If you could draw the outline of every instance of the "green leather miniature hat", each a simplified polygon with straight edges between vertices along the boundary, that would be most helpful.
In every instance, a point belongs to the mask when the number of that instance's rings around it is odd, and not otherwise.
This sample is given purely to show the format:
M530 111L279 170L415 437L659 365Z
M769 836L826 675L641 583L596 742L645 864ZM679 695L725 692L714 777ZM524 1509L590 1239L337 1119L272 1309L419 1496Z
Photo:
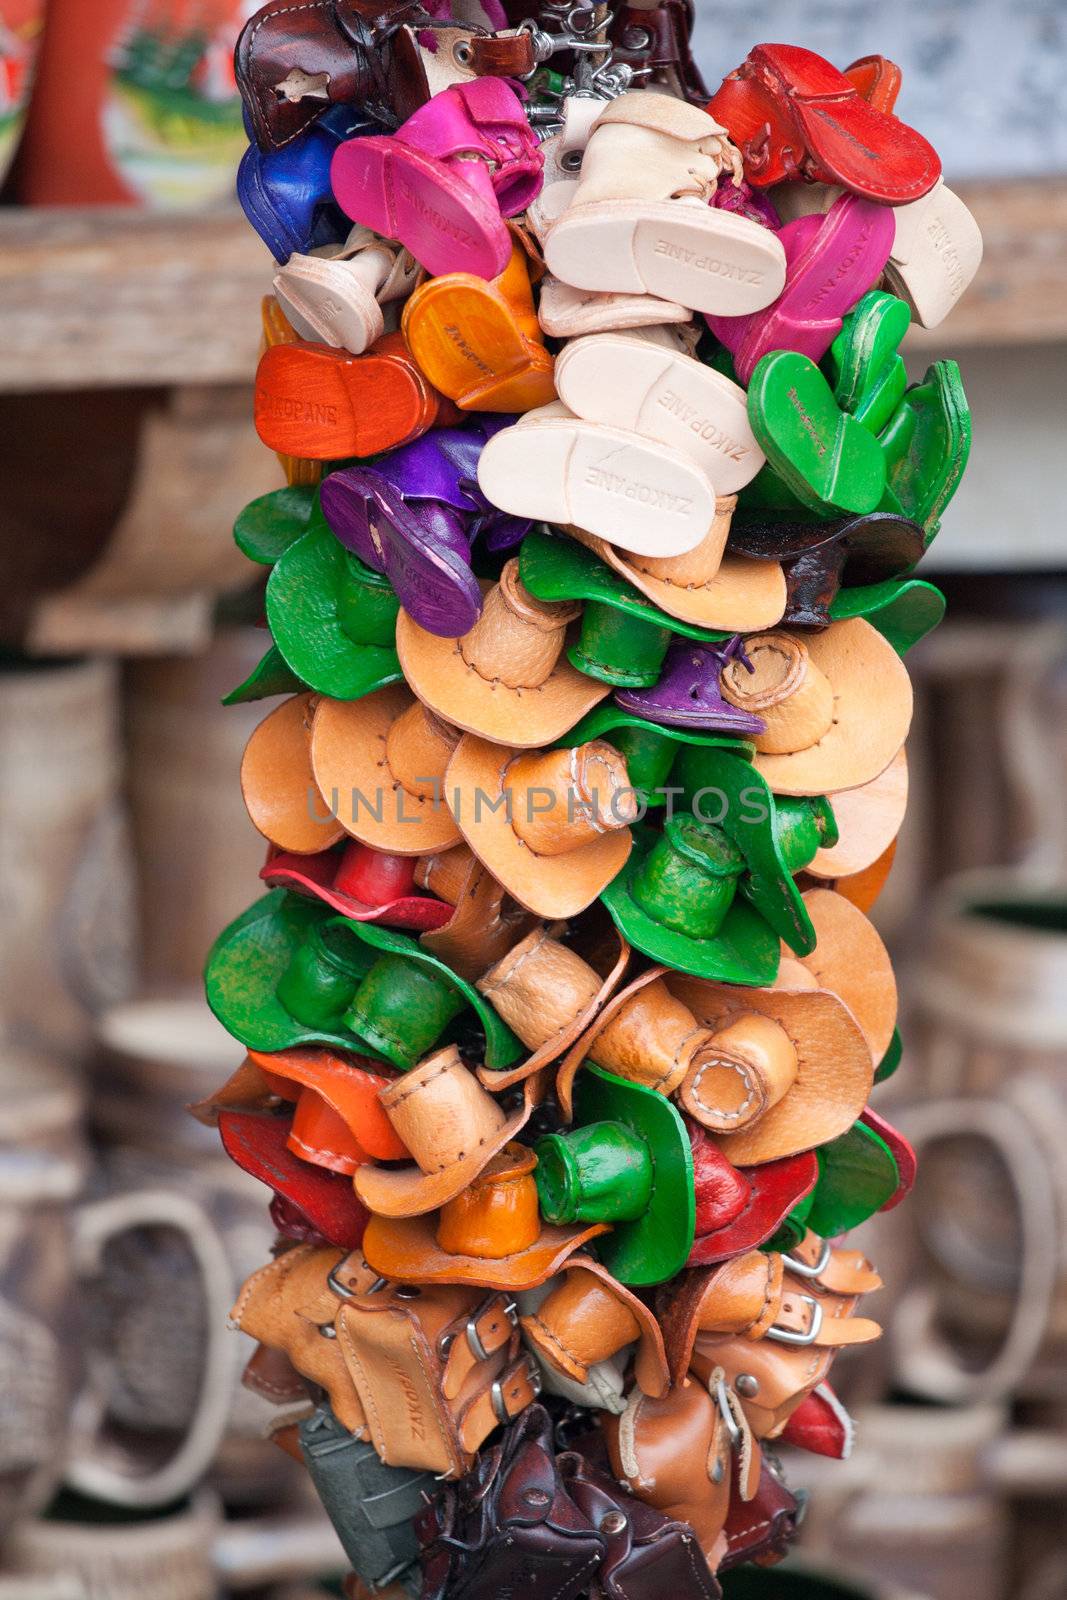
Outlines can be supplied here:
M928 368L922 383L908 389L879 438L887 468L887 485L880 509L901 512L925 528L928 548L937 532L941 518L960 483L969 456L972 434L971 419L958 364L944 359Z
M321 520L317 487L300 485L281 488L259 497L248 504L237 517L233 530L235 543L248 559L262 565L273 566L287 548L308 530L314 520Z
M807 1226L824 1238L834 1238L866 1221L884 1206L898 1190L900 1178L896 1161L886 1141L863 1121L857 1121L848 1131L818 1149L819 1177L811 1197L805 1220Z
M864 295L843 321L841 329L822 362L839 404L874 434L879 434L891 418L907 388L907 373L899 347L912 322L910 308L904 301L884 291L872 291Z
M726 735L654 724L608 701L588 713L556 746L579 744L596 739L605 739L617 749L625 761L630 782L645 806L656 807L666 804L666 790L677 757L682 746L729 750L749 759L755 748L751 741Z
M727 750L693 748L682 751L676 766L676 780L684 792L684 802L695 814L717 824L743 856L745 869L738 882L738 889L796 955L808 955L815 949L815 932L793 875L809 864L820 848L832 848L839 836L831 805L825 797L775 797L763 775L744 757Z
M666 614L580 543L567 537L534 531L525 537L520 552L520 575L527 590L541 601L584 601L578 640L566 649L571 665L588 675L617 687L649 687L657 683L673 633L710 642L728 637L723 632L699 628Z
M274 567L266 588L266 612L274 642L288 667L313 689L336 700L355 700L403 678L395 647L395 631L399 602L387 578L371 570L341 545L319 515L310 528L282 553Z
M937 626L945 614L946 604L944 595L931 582L903 576L867 585L857 585L839 590L829 607L831 620L862 617L883 635L901 657Z
M472 1008L485 1034L485 1065L508 1067L522 1054L522 1045L478 991L415 941L396 930L339 918L329 907L277 889L256 902L221 934L208 957L205 978L207 1001L223 1026L247 1048L271 1052L306 1044L325 1044L379 1056L405 1072L434 1046L455 1019Z
M556 1226L585 1222L610 1222L613 1231L597 1240L597 1253L619 1283L650 1286L667 1280L684 1267L695 1237L695 1193L691 1142L681 1115L670 1101L650 1088L622 1079L587 1061L574 1086L575 1125L570 1131L544 1136L535 1146L538 1162L535 1175L541 1211L548 1222Z
M653 960L695 976L751 986L771 985L778 973L780 941L772 927L738 892L746 867L745 857L722 828L702 822L686 812L666 818L662 832L634 827L631 854L624 870L602 891L601 898L627 942Z
M255 702L267 698L304 692L309 688L288 666L276 646L272 644L244 681L226 695L221 702L224 706Z

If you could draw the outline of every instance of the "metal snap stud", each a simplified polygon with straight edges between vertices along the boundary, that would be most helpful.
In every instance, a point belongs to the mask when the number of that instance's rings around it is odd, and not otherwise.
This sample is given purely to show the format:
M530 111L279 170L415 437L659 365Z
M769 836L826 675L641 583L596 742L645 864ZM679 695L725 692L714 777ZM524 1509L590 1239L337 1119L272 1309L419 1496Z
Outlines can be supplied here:
M734 1387L737 1394L743 1398L753 1398L759 1393L759 1381L753 1374L743 1373L737 1377Z
M627 1529L628 1521L626 1517L619 1509L608 1513L601 1522L601 1531L611 1536L619 1535Z

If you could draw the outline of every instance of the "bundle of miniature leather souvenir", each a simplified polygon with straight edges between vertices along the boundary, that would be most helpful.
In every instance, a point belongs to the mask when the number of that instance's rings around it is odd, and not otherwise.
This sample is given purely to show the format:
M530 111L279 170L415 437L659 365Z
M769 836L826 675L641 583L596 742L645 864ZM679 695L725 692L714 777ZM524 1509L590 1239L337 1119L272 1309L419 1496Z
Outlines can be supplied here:
M910 384L899 347L910 322L938 325L977 271L981 240L929 144L894 113L900 72L878 56L838 69L801 47L760 44L709 99L690 56L686 0L622 10L458 0L454 8L333 0L315 8L270 3L247 24L236 54L252 142L238 178L244 209L277 260L256 384L256 426L289 484L245 509L234 532L266 577L264 659L229 701L276 698L247 746L240 778L249 816L268 843L261 896L220 936L207 961L207 999L246 1056L199 1114L270 1193L275 1255L243 1288L233 1319L257 1344L245 1381L277 1404L277 1443L305 1461L353 1566L352 1591L459 1598L717 1595L717 1570L785 1553L799 1516L775 1455L778 1442L843 1457L852 1425L831 1384L837 1354L879 1336L866 1304L881 1280L848 1233L910 1188L913 1153L870 1102L899 1059L894 973L869 913L888 875L906 804L911 687L903 657L941 619L943 597L914 573L965 468L971 426L956 364L941 360Z

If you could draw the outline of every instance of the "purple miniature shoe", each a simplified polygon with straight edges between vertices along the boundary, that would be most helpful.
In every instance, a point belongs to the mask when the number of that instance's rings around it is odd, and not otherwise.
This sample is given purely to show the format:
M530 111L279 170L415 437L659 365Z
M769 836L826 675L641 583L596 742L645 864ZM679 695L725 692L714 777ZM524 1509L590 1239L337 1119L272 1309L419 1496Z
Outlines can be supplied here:
M730 705L721 695L719 684L721 672L729 661L737 658L749 671L753 670L746 657L740 634L718 645L681 638L670 647L659 681L650 688L616 691L615 700L618 706L649 721L672 727L707 730L741 736L750 736L764 732L765 724L761 718Z
M895 240L894 210L850 193L840 196L826 213L801 217L785 225L779 234L787 260L786 286L776 301L766 308L742 317L707 316L708 327L732 354L739 382L747 386L760 359L773 350L787 350L806 355L817 364L841 329L843 318L880 278Z
M490 434L516 420L505 416L480 419L468 428L434 430L369 467L353 467L330 474L321 485L321 508L338 541L376 572L385 573L410 617L428 632L451 639L467 633L481 615L482 591L470 565L473 540L481 535L493 552L510 548L522 539L530 523L505 515L490 504L477 486L477 460Z

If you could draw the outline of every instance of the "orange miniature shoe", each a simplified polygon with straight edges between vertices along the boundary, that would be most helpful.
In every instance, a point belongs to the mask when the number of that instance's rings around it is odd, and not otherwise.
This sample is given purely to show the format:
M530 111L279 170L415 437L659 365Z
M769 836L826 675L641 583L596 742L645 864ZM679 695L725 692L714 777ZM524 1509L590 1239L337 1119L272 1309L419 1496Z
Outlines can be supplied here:
M268 295L262 298L261 307L263 338L261 353L277 345L297 343L300 337L292 326L275 296ZM322 467L319 461L306 460L279 451L278 458L289 486L315 487L322 481Z
M376 455L414 440L438 422L454 420L454 409L437 393L414 362L401 333L389 333L362 355L302 341L270 347L260 361L255 384L255 426L262 441L276 451L317 462Z
M523 413L554 400L553 359L545 347L534 307L526 256L516 244L504 273L490 282L469 273L452 273L424 282L405 303L401 326L414 356L431 381L463 410Z

